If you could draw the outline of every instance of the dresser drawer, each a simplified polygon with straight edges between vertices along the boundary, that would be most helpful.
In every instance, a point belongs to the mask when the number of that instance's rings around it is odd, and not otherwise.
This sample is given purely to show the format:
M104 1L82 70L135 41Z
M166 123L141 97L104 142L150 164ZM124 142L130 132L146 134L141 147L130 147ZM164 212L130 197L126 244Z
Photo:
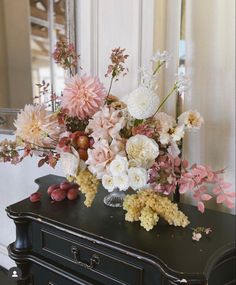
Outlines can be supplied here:
M31 279L31 283L29 284L36 285L103 285L101 284L96 282L96 283L84 280L83 280L77 276L74 276L65 271L64 271L58 267L53 266L53 265L48 263L47 266L44 262L44 265L32 262L30 265Z
M102 246L75 236L73 235L68 235L63 232L40 225L35 223L33 231L33 243L32 248L35 253L39 254L72 270L82 276L86 276L106 285L139 285L143 284L143 273L144 269L141 264L136 264L129 261L125 258L111 254ZM159 282L155 284L159 285Z

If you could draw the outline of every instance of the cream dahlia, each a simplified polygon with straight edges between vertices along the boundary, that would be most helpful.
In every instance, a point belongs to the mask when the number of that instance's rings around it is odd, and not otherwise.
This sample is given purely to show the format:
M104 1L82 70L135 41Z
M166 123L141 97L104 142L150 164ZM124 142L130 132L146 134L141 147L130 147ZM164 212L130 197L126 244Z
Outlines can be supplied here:
M136 119L145 119L150 117L154 115L154 114L157 110L159 105L159 98L157 94L153 91L143 86L139 86L139 87L129 94L129 95L126 100L127 108L130 114Z
M41 147L47 146L51 146L55 147L57 143L60 133L63 131L60 125L59 127L57 116L55 114L51 114L47 111L45 106L39 105L26 105L24 109L17 115L17 119L15 120L14 125L16 128L15 135L24 141Z
M90 117L94 115L99 109L102 105L107 94L103 84L99 81L98 77L93 77L85 75L81 76L77 74L75 76L67 80L66 85L64 89L63 94L61 105L63 108L67 110L69 116L73 117L77 117L82 120Z
M144 135L136 135L134 136L129 138L126 144L126 151L128 155L129 161L130 166L141 167L145 168L146 169L150 168L159 154L159 147L157 143L152 139L149 138Z

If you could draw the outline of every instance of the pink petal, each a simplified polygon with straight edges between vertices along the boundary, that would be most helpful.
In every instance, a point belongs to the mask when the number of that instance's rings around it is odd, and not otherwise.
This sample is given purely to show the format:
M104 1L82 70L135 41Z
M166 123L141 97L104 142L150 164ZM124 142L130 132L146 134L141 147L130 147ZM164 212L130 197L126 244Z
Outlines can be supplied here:
M198 202L198 210L202 213L204 213L205 209L205 206L203 202Z
M222 191L221 189L217 187L218 188L214 188L213 191L213 192L215 195L219 195Z
M226 206L231 209L234 208L234 202L230 199L226 199L225 202Z
M235 198L236 196L236 192L228 192L230 193L225 193L228 197L233 198Z
M203 194L202 196L201 194L201 199L205 201L207 201L213 198L212 197L212 196L208 194Z
M217 202L218 204L224 202L226 198L224 194L220 194L217 198Z

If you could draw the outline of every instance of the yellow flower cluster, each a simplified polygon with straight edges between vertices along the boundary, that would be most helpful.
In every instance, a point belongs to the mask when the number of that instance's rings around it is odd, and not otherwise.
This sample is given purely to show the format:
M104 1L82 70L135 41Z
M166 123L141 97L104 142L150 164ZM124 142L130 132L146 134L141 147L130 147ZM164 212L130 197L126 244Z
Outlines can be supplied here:
M132 222L135 221L140 221L142 226L148 231L152 229L157 223L159 219L159 216L166 220L170 225L186 227L189 223L188 217L182 212L178 209L177 205L173 203L166 197L162 196L158 193L151 189L139 190L136 194L131 195L127 195L124 200L123 207L127 212L124 220Z
M97 192L97 190L99 182L98 180L89 170L85 169L85 170L80 171L76 177L76 181L77 183L80 187L80 191L84 194L85 194L85 200L84 204L88 207L90 207L91 206Z

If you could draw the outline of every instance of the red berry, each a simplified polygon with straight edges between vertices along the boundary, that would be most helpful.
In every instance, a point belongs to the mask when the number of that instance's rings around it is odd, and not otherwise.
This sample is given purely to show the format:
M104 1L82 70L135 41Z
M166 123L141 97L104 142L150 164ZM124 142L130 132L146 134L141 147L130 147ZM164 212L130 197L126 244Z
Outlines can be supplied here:
M81 135L83 136L79 136L77 139L77 146L80 148L86 149L89 148L90 143L89 139L87 135Z
M65 190L67 190L71 188L71 183L67 181L64 181L60 183L60 189Z
M92 146L93 146L95 142L93 138L89 138L89 147L92 148Z
M32 202L36 202L40 201L41 195L41 193L37 192L33 193L30 195L30 201Z
M72 188L68 190L67 195L68 200L73 200L77 199L78 195L78 189L76 188Z
M87 150L81 148L81 149L78 150L79 155L82 160L86 161L88 158Z
M79 136L84 134L84 133L80 131L77 131L75 132L71 134L70 133L70 137L73 141L73 143L76 143L76 141L78 137Z
M51 194L54 190L59 188L60 187L59 184L54 184L50 186L49 186L47 190L48 195L50 196Z
M54 190L51 194L51 196L52 200L56 201L60 202L58 201L63 201L66 197L66 191L65 191L61 189L58 189Z

